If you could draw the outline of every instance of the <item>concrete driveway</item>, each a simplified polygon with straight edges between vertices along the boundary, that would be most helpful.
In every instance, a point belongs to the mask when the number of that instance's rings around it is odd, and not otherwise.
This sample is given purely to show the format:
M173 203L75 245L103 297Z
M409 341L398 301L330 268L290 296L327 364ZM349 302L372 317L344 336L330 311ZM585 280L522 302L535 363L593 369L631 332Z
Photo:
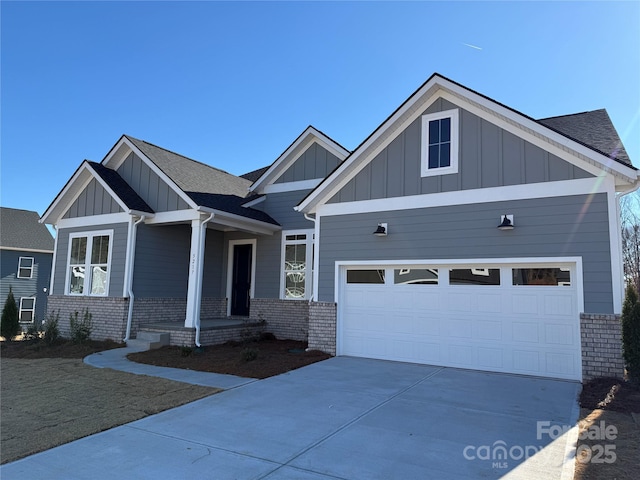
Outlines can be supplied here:
M568 478L572 476L571 445L575 446L575 429L564 433L563 426L577 422L579 383L374 360L338 357L272 378L248 384L3 466L0 470L1 479L162 479L319 479L530 478Z

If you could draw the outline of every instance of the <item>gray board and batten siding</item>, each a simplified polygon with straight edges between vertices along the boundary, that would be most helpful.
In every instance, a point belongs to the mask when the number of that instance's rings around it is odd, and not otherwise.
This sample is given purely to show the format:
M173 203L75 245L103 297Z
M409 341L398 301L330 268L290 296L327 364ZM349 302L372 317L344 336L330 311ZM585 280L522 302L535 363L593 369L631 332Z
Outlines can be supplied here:
M45 319L47 299L47 294L44 290L49 288L52 259L52 253L44 253L27 251L7 250L0 250L0 298L4 304L11 288L18 307L20 306L20 297L36 298L35 311L35 318L37 322L41 322ZM17 278L19 259L21 257L28 257L34 259L32 274L32 278Z
M316 179L323 179L337 167L341 163L340 159L318 144L314 142L274 183L284 183Z
M89 233L97 231L109 230L113 230L113 234L110 269L109 276L109 289L107 297L122 297L125 278L125 270L128 228L128 223L118 223L87 227L61 228L58 231L58 237L56 261L52 294L59 295L66 294L65 288L69 251L69 236L73 233Z
M400 260L550 257L582 257L585 313L613 313L613 301L607 194L591 195L582 195L463 205L341 215L321 217L319 251L319 301L337 301L334 296L335 261L377 260L384 261ZM496 229L500 216L504 212L514 213L516 228L507 232ZM377 237L371 234L378 222L388 222L388 237Z
M150 207L156 212L190 209L188 204L163 180L144 162L132 152L118 168L117 172Z
M459 108L459 173L437 176L421 177L421 116L414 121L335 195L328 203L335 203L474 189L593 177L589 173L465 110L444 99L437 99L423 114L427 114Z
M117 202L102 186L94 177L72 204L62 218L73 218L115 213L119 213L123 211Z

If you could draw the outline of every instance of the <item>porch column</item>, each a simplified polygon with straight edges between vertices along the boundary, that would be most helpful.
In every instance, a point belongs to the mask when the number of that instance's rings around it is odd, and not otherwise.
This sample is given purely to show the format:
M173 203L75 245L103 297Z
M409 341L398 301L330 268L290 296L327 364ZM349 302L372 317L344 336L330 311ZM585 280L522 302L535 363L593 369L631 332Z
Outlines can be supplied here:
M206 236L206 226L207 220L199 220L192 220L188 284L186 315L184 326L190 328L194 328L199 324L202 290L202 281L204 262L204 248Z

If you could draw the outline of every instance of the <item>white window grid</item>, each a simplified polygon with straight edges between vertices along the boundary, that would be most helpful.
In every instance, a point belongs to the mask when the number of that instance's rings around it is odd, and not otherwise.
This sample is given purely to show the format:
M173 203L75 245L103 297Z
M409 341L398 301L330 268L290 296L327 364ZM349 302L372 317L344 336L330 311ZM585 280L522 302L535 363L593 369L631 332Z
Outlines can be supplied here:
M19 257L17 274L17 278L24 279L31 279L33 276L34 265L35 265L34 257L23 257ZM28 272L28 275L25 273Z

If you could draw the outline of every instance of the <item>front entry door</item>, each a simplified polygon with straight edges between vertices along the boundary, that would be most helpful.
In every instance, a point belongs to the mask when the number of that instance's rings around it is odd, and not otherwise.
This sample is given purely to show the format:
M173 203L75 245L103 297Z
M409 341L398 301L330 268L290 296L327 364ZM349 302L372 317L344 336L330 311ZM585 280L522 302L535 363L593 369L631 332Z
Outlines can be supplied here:
M231 293L231 307L230 311L231 315L245 316L249 316L250 310L250 298L252 259L252 244L240 244L234 245L233 258L232 284Z

